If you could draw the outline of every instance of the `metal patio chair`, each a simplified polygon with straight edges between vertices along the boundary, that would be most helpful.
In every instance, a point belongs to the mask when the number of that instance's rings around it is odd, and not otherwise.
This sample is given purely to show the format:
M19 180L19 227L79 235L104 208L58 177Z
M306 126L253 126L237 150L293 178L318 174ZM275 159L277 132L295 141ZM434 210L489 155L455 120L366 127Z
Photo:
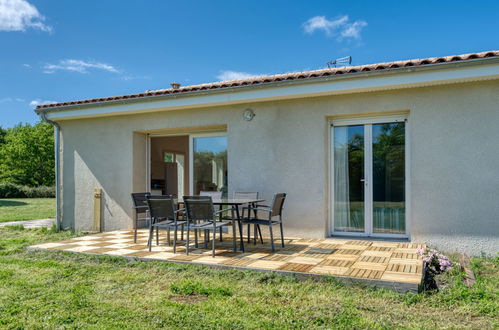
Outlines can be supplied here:
M134 223L134 244L137 240L138 222L143 221L150 224L151 217L150 219L148 206L146 202L146 196L150 196L150 193L146 192L141 193L132 193L131 195L133 203L133 207L135 212ZM140 215L144 215L144 217L140 217Z
M228 221L217 221L218 215L224 212L229 211L233 212L233 208L229 208L215 211L211 196L184 196L183 200L187 217L187 233L186 254L189 254L189 249L190 231L194 230L195 234L196 246L197 248L197 232L201 230L204 231L205 237L205 248L207 248L207 242L209 239L210 231L213 231L212 246L212 257L215 257L215 243L217 230L225 226L228 226L232 223ZM234 234L234 246L235 244L236 238Z
M177 219L177 214L185 210L181 209L177 210L172 196L146 196L146 201L148 205L151 218L148 243L149 250L151 252L154 229L156 229L156 244L159 245L159 229L167 229L167 244L170 245L170 230L174 228L173 248L173 252L176 253L177 235L178 226L183 230L183 226L188 222L186 221Z
M213 200L214 199L222 199L222 197L223 193L220 191L200 191L200 196L211 196ZM219 230L220 238L221 243L223 240L223 231L221 227ZM222 208L220 205L220 209Z
M268 213L268 218L264 219L259 218L256 216L252 219L250 215L248 218L243 218L243 223L257 225L262 226L268 226L270 234L271 244L272 251L275 251L272 225L280 225L282 247L284 247L284 240L282 220L282 211L284 202L286 197L286 193L278 193L274 195L273 200L271 206L261 205L257 205L257 207L250 209L253 211L260 211ZM273 218L278 217L278 220Z
M234 192L233 197L235 199L251 199L255 200L258 199L258 192ZM256 244L257 235L259 234L260 239L263 245L263 239L260 227L259 225L255 224L254 227L254 244ZM256 204L254 204L242 208L241 219L245 219L245 211L251 212L249 211L252 209L258 207ZM251 235L250 225L248 222L247 227L248 239L248 243L250 243ZM223 219L232 220L238 220L227 217ZM250 217L249 213L247 217ZM255 218L256 216L256 210L255 213Z
M209 196L213 198L211 199L221 199L223 193L220 191L200 191L200 196Z

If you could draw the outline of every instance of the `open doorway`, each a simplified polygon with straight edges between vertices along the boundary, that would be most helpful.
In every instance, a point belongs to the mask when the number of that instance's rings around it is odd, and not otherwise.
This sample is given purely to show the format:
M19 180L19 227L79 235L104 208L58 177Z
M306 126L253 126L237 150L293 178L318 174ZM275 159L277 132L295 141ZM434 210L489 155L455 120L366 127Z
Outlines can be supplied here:
M175 197L186 195L189 191L189 168L188 164L189 146L189 136L170 136L166 137L151 137L151 163L150 193L156 195L172 195Z
M172 195L176 197L192 194L198 195L202 191L220 191L224 197L228 197L227 137L225 133L205 133L203 134L196 134L173 136L150 136L150 145L149 190L153 195Z

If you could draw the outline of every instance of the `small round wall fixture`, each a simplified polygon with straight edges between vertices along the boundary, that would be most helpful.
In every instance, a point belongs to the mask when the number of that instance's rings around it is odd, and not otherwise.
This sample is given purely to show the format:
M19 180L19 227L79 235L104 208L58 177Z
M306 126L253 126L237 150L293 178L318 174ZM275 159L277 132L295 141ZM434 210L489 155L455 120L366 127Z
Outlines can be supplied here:
M255 116L255 114L253 110L251 109L246 109L243 114L243 119L247 121L251 121Z

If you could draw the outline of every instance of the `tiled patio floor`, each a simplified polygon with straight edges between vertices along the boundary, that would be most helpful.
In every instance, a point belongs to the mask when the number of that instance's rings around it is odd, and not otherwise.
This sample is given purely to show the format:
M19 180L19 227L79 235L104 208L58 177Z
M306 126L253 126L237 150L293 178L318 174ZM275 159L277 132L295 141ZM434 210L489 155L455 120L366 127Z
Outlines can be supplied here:
M417 291L422 279L423 265L422 259L416 253L416 248L423 248L424 244L330 238L326 239L313 239L289 238L285 240L285 248L280 248L280 244L276 244L277 252L271 253L268 240L264 238L264 245L245 242L246 253L233 253L231 236L224 237L224 242L216 242L216 257L212 258L210 247L204 250L204 245L200 239L200 248L191 250L189 255L185 255L185 249L182 242L177 245L177 253L173 254L173 248L165 245L166 235L164 231L160 233L160 246L153 245L152 252L148 251L146 244L148 234L147 230L140 230L137 243L133 243L133 231L116 231L84 236L68 240L31 246L31 249L61 250L80 253L119 256L148 260L159 260L225 267L298 274L302 277L326 275L330 275L347 282L358 282L379 287L391 288L400 292Z

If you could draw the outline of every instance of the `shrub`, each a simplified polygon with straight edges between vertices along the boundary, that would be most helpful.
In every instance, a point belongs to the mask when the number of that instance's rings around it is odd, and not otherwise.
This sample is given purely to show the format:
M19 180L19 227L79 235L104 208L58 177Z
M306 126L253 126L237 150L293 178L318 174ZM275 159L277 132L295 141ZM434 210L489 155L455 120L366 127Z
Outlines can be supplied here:
M5 182L7 183L0 183L0 198L19 198L26 197L24 193L21 189L21 186L16 184Z
M32 187L14 184L14 183L5 182L0 184L0 198L51 198L55 197L55 187L45 186Z
M23 186L22 189L24 192L27 198L51 198L55 197L55 187L53 186L43 186L33 187Z

